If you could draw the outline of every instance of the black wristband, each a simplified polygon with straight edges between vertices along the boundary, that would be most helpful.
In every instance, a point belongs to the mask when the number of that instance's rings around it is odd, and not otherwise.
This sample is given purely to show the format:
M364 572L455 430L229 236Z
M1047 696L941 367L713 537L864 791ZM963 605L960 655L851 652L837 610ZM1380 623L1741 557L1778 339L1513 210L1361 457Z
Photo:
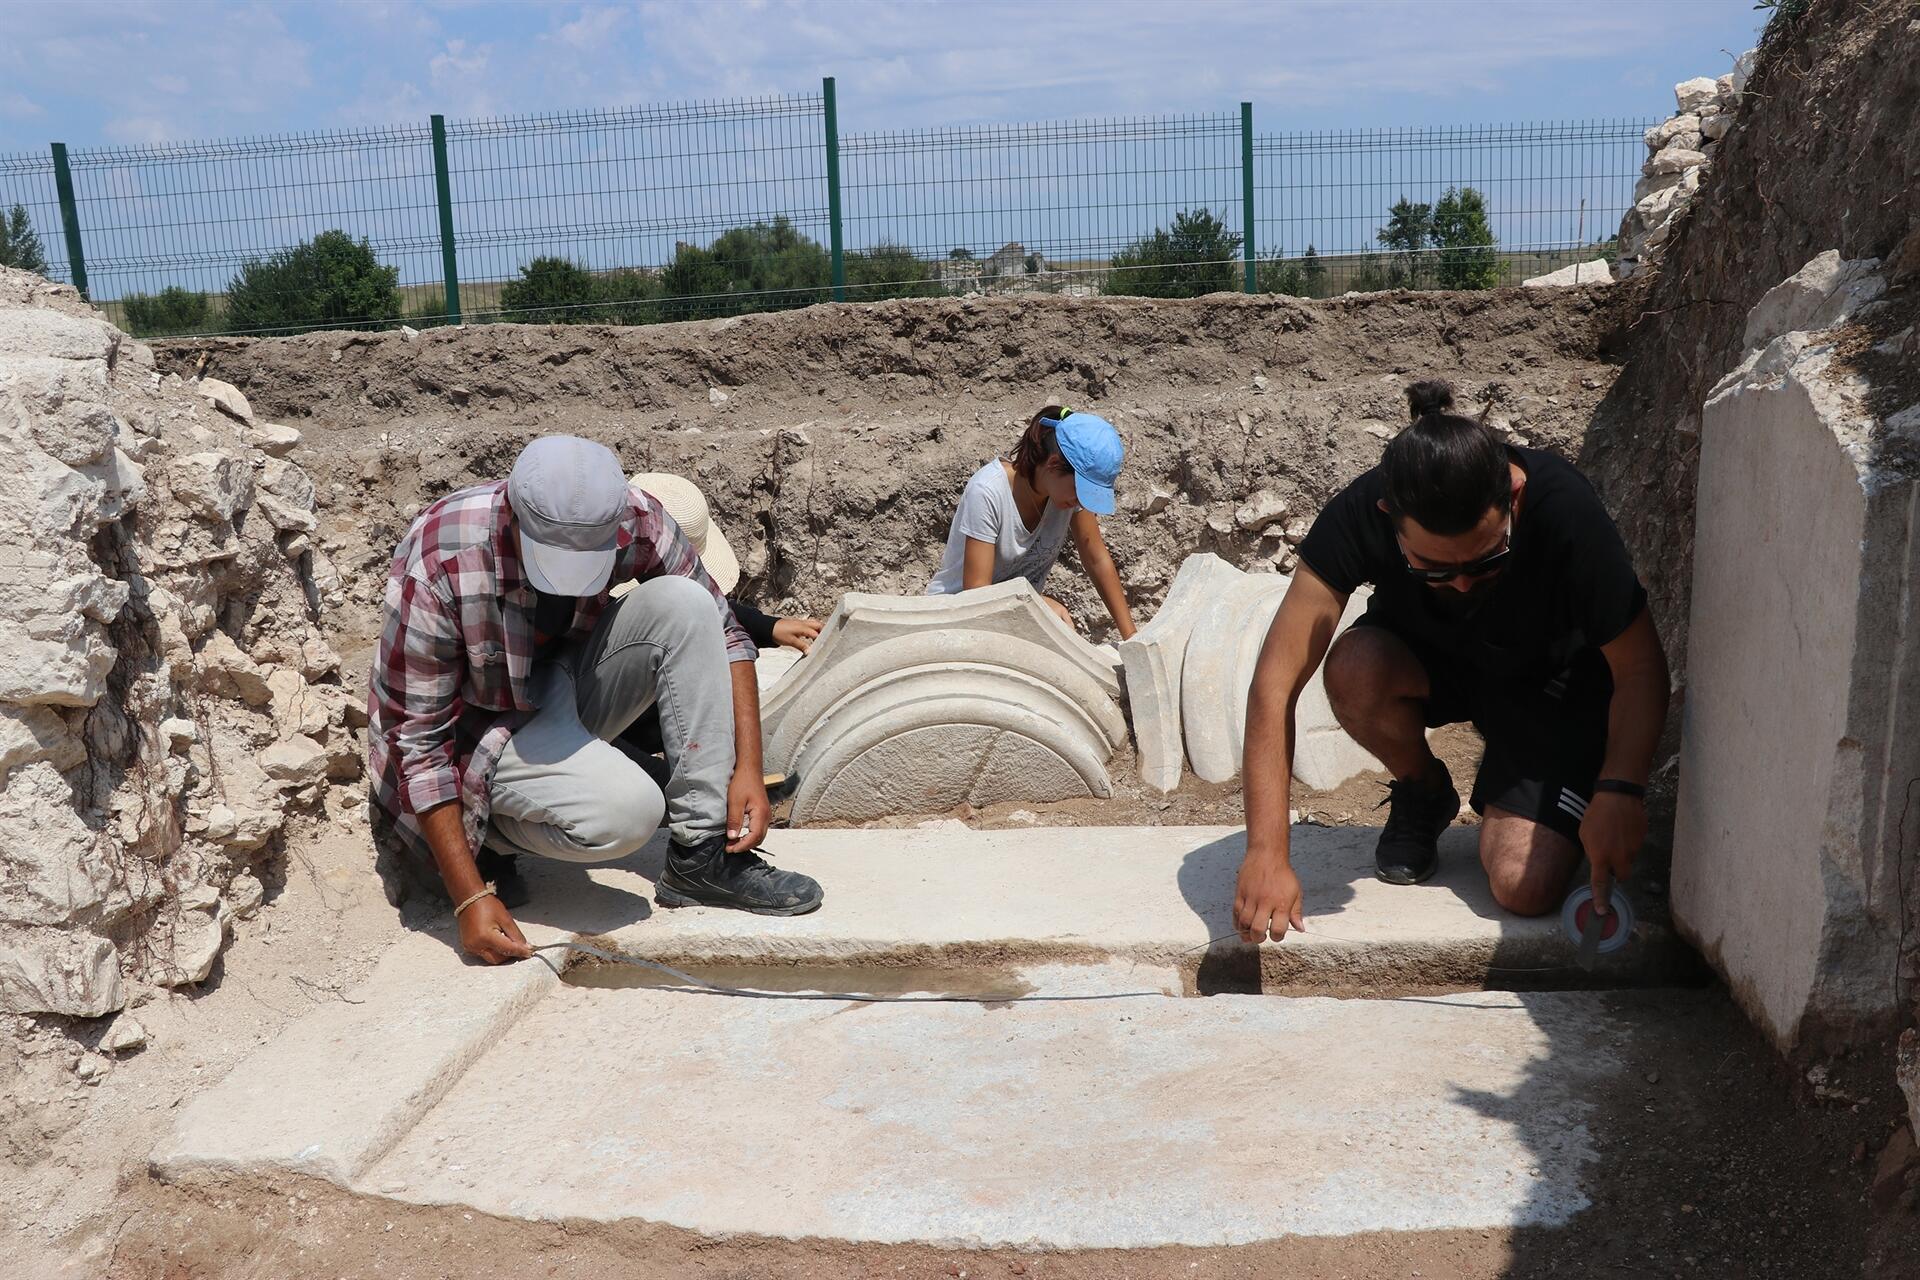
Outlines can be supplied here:
M1606 792L1617 793L1644 800L1646 796L1646 788L1642 785L1621 779L1603 778L1595 782L1593 789L1595 793Z

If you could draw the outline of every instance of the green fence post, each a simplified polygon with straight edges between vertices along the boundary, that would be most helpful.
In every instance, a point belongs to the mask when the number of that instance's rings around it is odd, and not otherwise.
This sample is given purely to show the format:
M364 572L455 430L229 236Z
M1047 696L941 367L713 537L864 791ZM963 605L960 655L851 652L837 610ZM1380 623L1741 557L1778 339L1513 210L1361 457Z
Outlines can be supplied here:
M1257 292L1256 277L1255 215L1252 107L1251 102L1241 102L1241 143L1244 292L1250 294Z
M457 269L456 245L452 214L448 157L443 116L435 113L431 118L432 147L436 181L444 286L444 309L449 322L462 324Z
M824 77L823 82L824 125L826 148L827 186L830 227L831 276L834 301L844 301L846 295L840 181L839 148L834 77Z
M65 239L67 248L71 280L83 298L88 298L88 287L77 207L65 143L53 142L51 146Z

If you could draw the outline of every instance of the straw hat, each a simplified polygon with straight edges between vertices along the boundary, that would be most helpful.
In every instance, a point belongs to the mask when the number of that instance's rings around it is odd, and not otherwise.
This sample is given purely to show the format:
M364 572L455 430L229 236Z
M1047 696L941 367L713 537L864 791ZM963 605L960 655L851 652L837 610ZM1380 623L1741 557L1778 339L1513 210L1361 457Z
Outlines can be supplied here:
M632 484L654 497L680 528L723 594L731 594L740 579L739 561L722 531L712 522L707 499L695 483L681 476L668 473L640 473L632 477Z

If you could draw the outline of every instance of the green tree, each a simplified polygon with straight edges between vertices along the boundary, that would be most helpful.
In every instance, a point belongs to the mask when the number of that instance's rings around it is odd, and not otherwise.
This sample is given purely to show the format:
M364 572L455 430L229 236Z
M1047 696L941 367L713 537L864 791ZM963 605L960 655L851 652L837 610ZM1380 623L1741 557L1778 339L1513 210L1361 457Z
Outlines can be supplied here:
M1448 189L1433 207L1431 237L1437 249L1435 275L1440 287L1452 289L1487 289L1499 284L1501 266L1494 248L1496 238L1491 228L1483 195L1472 187Z
M1376 232L1377 243L1400 256L1388 267L1387 278L1391 286L1419 288L1422 275L1420 253L1427 245L1433 229L1433 209L1429 204L1412 202L1403 196L1390 209L1387 224Z
M709 248L679 244L673 261L661 272L660 318L675 320L783 309L825 300L831 277L830 258L825 248L796 229L784 216L724 232Z
M1208 210L1204 208L1176 214L1171 229L1157 228L1151 235L1138 239L1110 260L1104 291L1113 294L1153 297L1195 297L1210 293L1237 290L1241 236L1231 232Z
M202 331L207 325L211 310L207 293L200 291L191 291L179 286L167 286L157 295L138 293L126 295L121 302L128 331L139 337L184 335Z
M555 256L540 256L523 266L518 277L502 286L499 302L504 319L526 323L583 323L591 320L590 305L598 299L596 280L592 273L568 259Z
M0 266L9 266L45 275L46 264L41 243L24 205L15 202L5 218L0 220Z
M659 277L648 272L627 268L610 271L596 279L594 295L601 300L601 305L592 309L598 322L622 325L637 325L657 323L661 318L658 300L661 289Z
M955 261L974 261L974 255L971 249L964 247L957 247L949 251L949 259Z
M906 247L887 241L882 241L864 250L848 255L845 260L846 278L850 298L862 301L892 298L940 296L945 292L938 281L934 264L920 260Z
M400 314L396 267L381 264L365 238L356 241L343 230L323 231L308 242L245 262L227 286L224 328L247 333L295 333L314 329L391 324Z
M1256 268L1256 288L1258 292L1280 294L1296 297L1305 297L1305 277L1300 265L1281 257L1276 246L1276 256L1260 261Z
M1328 268L1318 254L1314 245L1309 244L1301 261L1301 269L1306 296L1317 298L1326 297Z

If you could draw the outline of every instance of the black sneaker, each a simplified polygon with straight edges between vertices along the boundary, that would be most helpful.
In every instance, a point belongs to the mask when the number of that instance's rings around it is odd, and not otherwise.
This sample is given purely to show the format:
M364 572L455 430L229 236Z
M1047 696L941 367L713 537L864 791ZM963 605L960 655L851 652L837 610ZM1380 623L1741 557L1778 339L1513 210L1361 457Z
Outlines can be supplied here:
M512 910L524 905L530 900L530 894L518 868L517 855L503 854L490 848L483 848L474 861L482 881L495 884L495 893L502 905Z
M1442 768L1442 783L1437 790L1424 781L1395 781L1390 784L1388 800L1389 814L1376 848L1376 875L1383 882L1401 885L1415 885L1430 879L1437 867L1437 839L1458 814L1461 802L1450 778Z
M763 915L792 916L808 913L820 907L824 894L817 881L800 873L776 869L759 856L759 849L728 854L724 834L690 847L672 842L663 872L656 885L656 899L662 907L709 906L732 908Z

